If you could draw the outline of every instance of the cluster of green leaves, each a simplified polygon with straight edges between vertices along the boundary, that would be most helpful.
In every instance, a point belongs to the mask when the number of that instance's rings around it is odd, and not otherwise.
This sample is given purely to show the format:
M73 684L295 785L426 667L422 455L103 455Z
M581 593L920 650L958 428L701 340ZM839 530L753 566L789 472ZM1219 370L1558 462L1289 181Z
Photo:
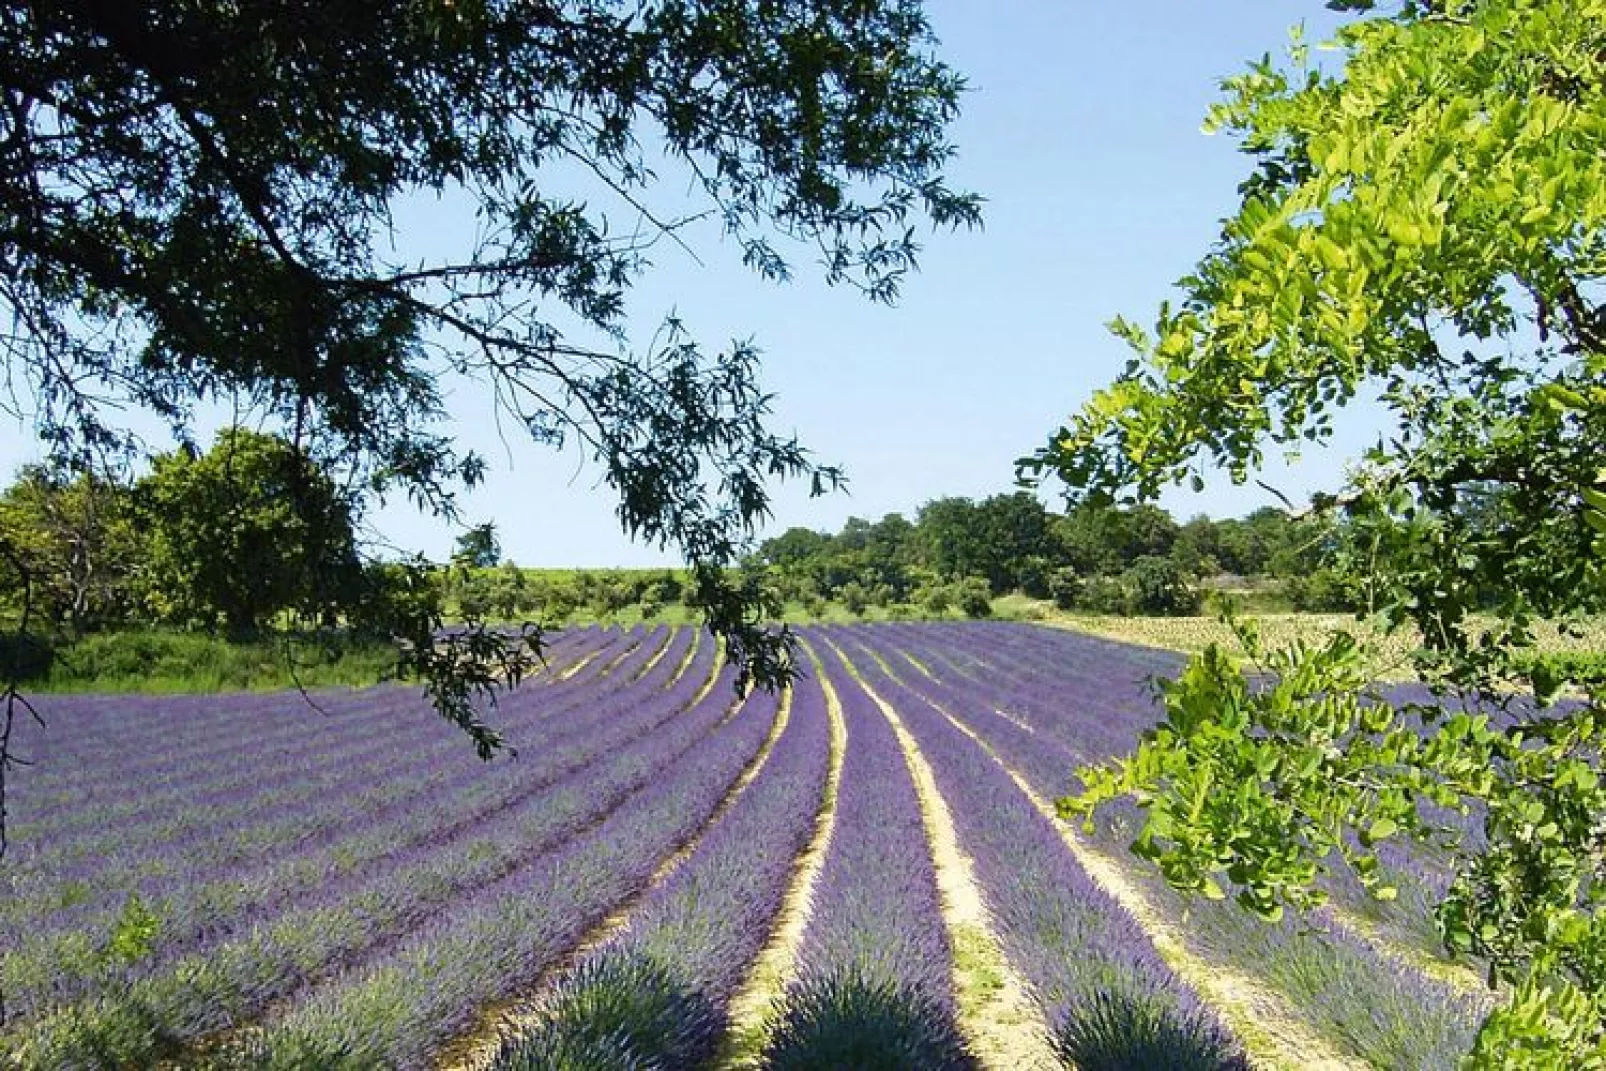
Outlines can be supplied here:
M182 449L156 458L149 474L134 488L135 509L151 526L139 554L145 595L156 618L188 624L221 621L230 632L250 635L283 610L334 623L360 578L352 504L322 467L284 439L240 428L222 430L210 450L201 455Z
M1137 847L1179 887L1237 898L1263 915L1320 903L1323 871L1345 865L1386 898L1374 846L1395 836L1434 840L1450 834L1431 818L1448 806L1483 824L1438 915L1448 946L1480 958L1511 997L1485 1021L1472 1061L1479 1067L1593 1066L1606 1059L1606 922L1600 912L1606 857L1602 695L1587 663L1534 657L1534 624L1544 618L1567 632L1606 607L1606 313L1597 302L1606 272L1606 6L1596 0L1428 0L1381 13L1365 0L1336 5L1363 13L1332 42L1341 61L1317 66L1297 35L1287 63L1265 60L1230 81L1210 123L1237 136L1257 164L1218 243L1149 330L1118 320L1113 327L1138 353L1125 372L1022 466L1027 475L1057 474L1078 494L1147 497L1214 464L1246 480L1269 446L1324 439L1345 402L1375 391L1393 424L1341 493L1316 502L1342 516L1380 622L1422 636L1416 669L1438 689L1460 689L1506 709L1488 716L1439 702L1395 707L1371 702L1352 639L1266 652L1250 630L1240 636L1270 676L1250 679L1212 648L1163 690L1167 719L1128 761L1090 774L1073 812L1128 794L1149 809ZM1523 685L1537 704L1494 698ZM1546 706L1569 687L1572 701Z

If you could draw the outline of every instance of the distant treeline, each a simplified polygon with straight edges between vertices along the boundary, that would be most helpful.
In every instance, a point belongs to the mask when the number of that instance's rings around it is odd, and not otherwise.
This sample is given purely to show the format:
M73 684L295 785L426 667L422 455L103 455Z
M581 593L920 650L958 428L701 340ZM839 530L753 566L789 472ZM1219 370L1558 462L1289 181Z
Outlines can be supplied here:
M92 633L152 629L210 634L238 641L284 631L362 633L382 641L442 620L530 621L550 625L593 620L695 620L697 595L681 570L529 570L504 559L493 523L466 531L449 563L376 562L359 555L355 503L325 469L281 438L236 428L222 432L210 450L184 449L159 457L144 477L126 481L26 467L0 497L0 611L28 612L30 633L76 642ZM1199 611L1203 587L1224 575L1269 579L1292 609L1345 609L1357 601L1341 529L1267 508L1237 521L1196 517L1181 525L1162 509L1085 507L1053 514L1031 495L1016 492L982 499L940 498L920 508L912 521L894 512L875 522L852 518L834 535L797 527L763 543L743 566L745 582L769 589L773 609L794 619L882 611L888 616L987 615L995 597L1016 591L1070 609L1122 614L1187 614Z
M458 567L438 573L446 603L461 616L485 620L529 620L545 624L559 624L574 620L607 620L625 614L645 620L691 612L686 600L691 590L683 571L667 569L529 569L505 560L495 567Z
M769 571L784 599L818 607L833 601L856 613L868 606L917 605L937 614L953 608L979 613L986 598L1011 592L1053 601L1062 608L1114 614L1190 614L1200 611L1204 581L1231 587L1233 578L1270 578L1292 609L1351 610L1360 598L1361 585L1347 565L1345 533L1330 522L1296 519L1280 509L1265 508L1240 519L1213 520L1201 515L1180 524L1162 508L1146 505L1129 508L1083 505L1065 514L1050 513L1033 495L1013 492L983 499L941 498L921 506L913 522L897 512L873 522L851 517L836 535L796 527L762 544L754 560Z

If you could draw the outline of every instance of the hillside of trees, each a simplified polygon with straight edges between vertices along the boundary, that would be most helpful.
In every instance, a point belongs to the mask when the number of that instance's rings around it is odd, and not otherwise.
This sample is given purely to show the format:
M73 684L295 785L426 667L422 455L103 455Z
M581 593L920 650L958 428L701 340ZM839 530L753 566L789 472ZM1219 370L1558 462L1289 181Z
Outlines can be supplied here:
M1355 609L1363 599L1363 583L1350 565L1347 534L1330 523L1295 519L1282 509L1264 508L1241 519L1214 520L1200 515L1182 523L1154 504L1129 508L1084 504L1062 515L1051 512L1033 495L1018 491L977 500L954 497L937 499L921 507L912 521L895 512L874 523L853 517L834 535L797 527L761 544L753 563L767 569L783 600L817 612L836 602L853 614L870 607L912 606L937 615L956 609L975 617L986 613L990 598L1013 592L1053 601L1060 609L1125 615L1183 615L1199 613L1209 590L1259 587L1291 609L1318 611Z

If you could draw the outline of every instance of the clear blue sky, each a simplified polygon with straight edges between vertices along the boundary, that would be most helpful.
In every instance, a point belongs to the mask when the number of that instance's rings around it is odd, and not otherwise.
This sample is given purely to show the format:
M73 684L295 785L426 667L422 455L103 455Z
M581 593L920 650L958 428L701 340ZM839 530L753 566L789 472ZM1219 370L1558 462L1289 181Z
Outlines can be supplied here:
M696 245L702 264L666 246L632 296L634 322L645 332L672 310L708 346L750 336L765 353L766 386L776 393L774 428L795 433L823 460L847 467L850 492L812 501L799 489L779 490L771 535L795 524L834 530L849 514L875 519L943 495L983 496L1010 488L1013 460L1036 447L1088 394L1115 375L1128 354L1102 327L1116 313L1143 320L1209 245L1248 165L1230 141L1199 132L1219 80L1265 52L1284 49L1290 24L1303 19L1318 40L1334 23L1321 5L1236 1L1207 4L1155 0L1110 4L1031 0L1002 4L941 0L929 6L944 57L973 84L953 134L961 152L951 178L986 197L984 230L929 236L921 273L909 279L898 307L872 306L852 290L826 287L806 250L797 250L797 279L782 287L762 282L741 267L738 250L709 228ZM644 565L669 560L619 533L609 492L580 460L519 440L516 428L501 443L485 399L465 391L450 401L460 439L489 456L492 475L464 504L467 520L497 522L506 554L527 565ZM1338 446L1268 475L1291 498L1336 485L1342 462L1368 440L1375 417L1363 410L1342 428ZM395 503L372 516L389 543L442 558L454 534L440 523ZM1179 514L1235 515L1276 501L1259 487L1235 488L1221 478L1200 494L1178 493L1164 503ZM401 216L408 245L441 246L473 224L444 208L414 208ZM24 432L5 428L0 461L7 470L38 452Z

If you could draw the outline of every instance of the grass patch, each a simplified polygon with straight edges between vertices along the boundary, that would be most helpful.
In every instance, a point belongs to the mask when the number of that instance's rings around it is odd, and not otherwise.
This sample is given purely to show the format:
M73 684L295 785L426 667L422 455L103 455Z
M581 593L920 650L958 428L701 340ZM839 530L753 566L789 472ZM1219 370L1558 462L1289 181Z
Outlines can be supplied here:
M1043 602L1043 615L1028 619L1135 644L1195 654L1214 642L1230 653L1238 650L1237 640L1228 627L1215 617L1128 617L1062 612ZM1407 681L1415 679L1409 657L1419 638L1413 630L1403 630L1387 636L1367 621L1345 614L1280 613L1266 614L1243 614L1257 621L1268 647L1280 647L1297 640L1310 644L1322 643L1331 631L1342 630L1377 646L1373 677L1386 681ZM1541 656L1560 659L1570 664L1584 662L1606 665L1606 620L1596 622L1580 636L1567 636L1554 626L1542 623L1535 628L1537 653Z
M133 630L90 635L75 642L46 647L46 654L39 653L37 640L30 642L26 688L40 692L92 692L199 693L251 690L272 690L296 687L366 686L381 682L393 674L396 664L396 648L387 641L330 634L281 636L250 641L234 641L210 635L161 630Z

